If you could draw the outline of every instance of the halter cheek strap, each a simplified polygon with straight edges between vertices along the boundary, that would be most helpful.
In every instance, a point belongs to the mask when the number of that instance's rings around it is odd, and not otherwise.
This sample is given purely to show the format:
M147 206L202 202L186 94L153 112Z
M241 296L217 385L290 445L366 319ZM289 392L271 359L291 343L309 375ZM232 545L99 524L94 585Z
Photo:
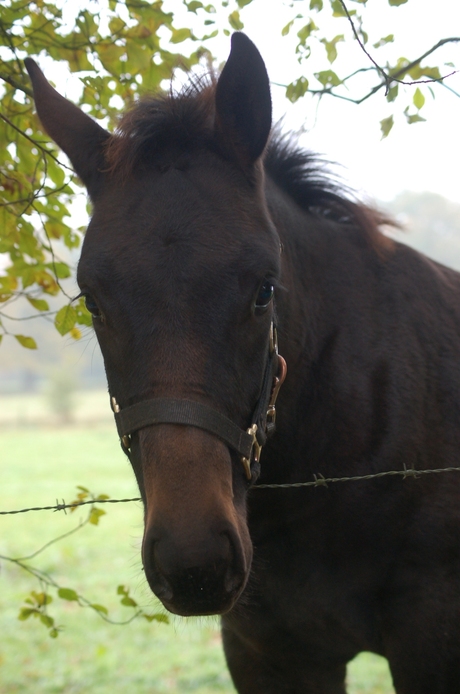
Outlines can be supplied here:
M245 431L215 409L198 402L180 399L156 398L138 402L122 410L114 397L110 398L123 450L130 458L130 436L140 429L157 424L180 424L197 427L207 431L216 436L239 454L248 480L252 478L251 463L259 461L261 450L267 439L275 431L275 403L280 388L285 378L287 369L285 361L278 353L276 328L271 323L269 352L260 395L251 420L251 426Z

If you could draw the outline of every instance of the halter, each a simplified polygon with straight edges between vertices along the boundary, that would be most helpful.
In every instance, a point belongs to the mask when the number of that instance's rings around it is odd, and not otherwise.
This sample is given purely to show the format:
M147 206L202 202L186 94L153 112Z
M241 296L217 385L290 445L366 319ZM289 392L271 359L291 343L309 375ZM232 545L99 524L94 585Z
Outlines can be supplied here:
M245 430L213 408L198 402L183 399L155 398L138 402L121 410L114 396L110 399L121 444L126 454L130 459L131 435L142 428L158 424L182 424L200 428L216 436L239 454L248 480L252 479L251 464L259 462L262 448L265 444L268 437L274 433L276 414L275 405L279 390L286 376L287 368L284 358L278 354L277 329L271 322L268 355L260 395L251 419L251 425Z

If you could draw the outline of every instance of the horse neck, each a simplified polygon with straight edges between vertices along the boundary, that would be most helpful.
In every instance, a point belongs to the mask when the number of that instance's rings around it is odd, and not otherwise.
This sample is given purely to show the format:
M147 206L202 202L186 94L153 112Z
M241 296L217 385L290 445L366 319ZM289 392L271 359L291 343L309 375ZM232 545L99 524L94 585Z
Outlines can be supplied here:
M288 364L288 377L281 391L279 401L278 432L273 442L278 457L284 442L295 441L299 451L299 437L305 437L303 453L297 461L288 443L283 467L286 478L306 477L305 458L311 457L313 469L329 455L332 472L334 455L327 439L336 435L335 429L342 416L337 404L349 388L350 378L362 379L355 357L370 351L372 342L372 314L378 303L377 276L378 254L363 229L351 224L341 224L302 209L282 191L269 184L267 199L271 215L280 236L282 247L282 289L277 297L280 349ZM349 448L348 454L351 459L360 454L361 439ZM355 415L359 416L367 396L363 387ZM359 332L353 329L353 321L364 326ZM363 440L367 437L364 429L373 425L363 422ZM280 466L273 463L273 471L276 477Z

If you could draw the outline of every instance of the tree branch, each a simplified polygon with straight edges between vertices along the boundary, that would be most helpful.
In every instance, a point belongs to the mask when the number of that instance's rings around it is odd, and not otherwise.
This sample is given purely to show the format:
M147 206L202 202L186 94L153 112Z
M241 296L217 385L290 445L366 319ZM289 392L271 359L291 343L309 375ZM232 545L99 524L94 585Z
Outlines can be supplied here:
M408 64L393 74L389 74L382 68L378 64L364 46L350 14L345 4L345 0L339 0L350 24L355 37L362 50L374 66L377 71L383 78L383 82L372 89L366 96L355 102L360 103L378 91L385 86L385 95L387 95L392 82L396 82L405 85L410 86L415 84L430 83L436 82L441 83L445 79L459 72L456 70L442 77L423 80L404 81L398 77L405 74L418 65L422 60L442 46L448 43L455 42L460 42L460 37L454 37L442 39L418 58Z
M11 76L5 73L0 72L0 79L11 85L12 87L23 92L31 98L33 98L33 94L32 90L18 82Z

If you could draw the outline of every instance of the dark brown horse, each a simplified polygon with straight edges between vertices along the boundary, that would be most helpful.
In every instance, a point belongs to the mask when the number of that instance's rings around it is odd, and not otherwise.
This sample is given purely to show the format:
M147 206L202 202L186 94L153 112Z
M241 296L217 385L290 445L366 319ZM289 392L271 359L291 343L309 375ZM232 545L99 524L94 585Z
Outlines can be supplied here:
M388 658L397 694L458 694L460 690L460 491L455 472L404 480L396 477L302 489L256 489L259 484L311 481L313 474L348 476L408 468L429 469L460 464L460 276L380 234L380 217L370 209L350 201L323 175L315 159L276 136L270 140L271 104L267 71L257 49L242 33L233 35L231 54L218 81L141 102L123 118L118 132L112 136L51 88L34 62L28 60L40 120L52 138L66 152L87 187L94 207L77 274L104 357L111 398L123 446L130 458L146 508L142 558L149 586L170 611L184 615L221 614L226 658L238 692L246 694L339 694L345 692L346 663L362 650L372 651ZM266 442L274 427L273 400L285 374L284 360L277 355L276 332L289 370L278 400L277 433Z

